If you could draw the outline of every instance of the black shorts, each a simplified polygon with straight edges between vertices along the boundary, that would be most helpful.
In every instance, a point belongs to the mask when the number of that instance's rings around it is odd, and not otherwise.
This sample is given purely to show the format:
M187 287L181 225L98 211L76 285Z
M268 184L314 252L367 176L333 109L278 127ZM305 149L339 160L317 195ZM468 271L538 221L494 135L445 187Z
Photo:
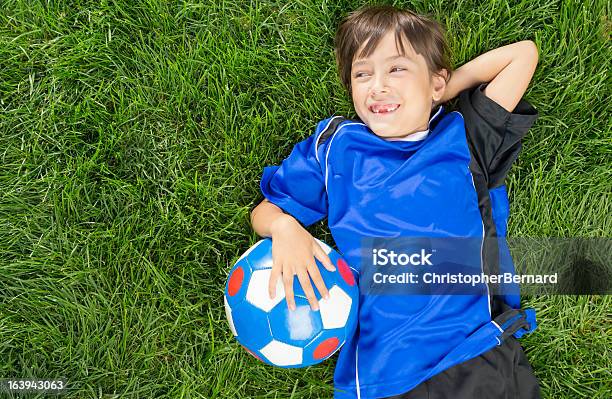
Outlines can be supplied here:
M477 357L454 366L442 372L423 382L408 392L390 397L384 399L541 399L539 384L519 342L512 335L505 340L503 345L497 346Z

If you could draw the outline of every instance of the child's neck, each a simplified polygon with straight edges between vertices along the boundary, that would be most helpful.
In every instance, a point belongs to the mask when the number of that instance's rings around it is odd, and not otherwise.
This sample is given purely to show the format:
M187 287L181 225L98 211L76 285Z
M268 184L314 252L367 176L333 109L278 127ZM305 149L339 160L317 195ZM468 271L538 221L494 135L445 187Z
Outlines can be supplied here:
M406 136L398 137L385 138L385 140L390 141L418 141L424 139L429 133L429 129L425 129L420 131L414 132L407 135Z

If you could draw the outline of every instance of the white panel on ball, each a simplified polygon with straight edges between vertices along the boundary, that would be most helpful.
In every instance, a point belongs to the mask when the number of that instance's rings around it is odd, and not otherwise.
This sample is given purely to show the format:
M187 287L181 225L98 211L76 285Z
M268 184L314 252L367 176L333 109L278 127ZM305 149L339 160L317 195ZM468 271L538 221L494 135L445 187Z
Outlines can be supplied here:
M320 240L315 238L315 240L319 243L320 247L324 250L326 254L329 254L331 252L332 248L325 243Z
M271 310L275 306L285 298L284 288L281 275L277 280L276 291L274 299L269 299L268 286L271 273L271 269L256 270L252 273L246 295L246 300L253 305L267 312Z
M285 314L287 315L286 324L288 326L290 338L296 340L304 340L312 336L316 331L316 326L312 319L312 314L309 306L297 306L294 311L289 311Z
M234 325L230 306L229 305L226 297L224 294L224 304L226 315L227 318L230 326L231 331L235 337L236 335L237 337L237 332Z
M319 301L320 311L323 327L326 329L340 328L345 326L349 315L352 301L349 295L336 285L334 285L329 291L329 299L321 298Z
M268 360L278 366L287 366L298 365L302 363L303 348L302 348L286 344L277 340L273 340L263 348L260 351Z

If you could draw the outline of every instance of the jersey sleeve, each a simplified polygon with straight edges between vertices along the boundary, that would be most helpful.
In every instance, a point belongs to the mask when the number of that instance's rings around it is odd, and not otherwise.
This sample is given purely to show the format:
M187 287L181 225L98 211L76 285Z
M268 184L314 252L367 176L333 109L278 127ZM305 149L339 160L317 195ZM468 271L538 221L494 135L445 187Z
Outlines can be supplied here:
M261 193L266 199L297 219L303 226L309 226L326 217L328 209L328 202L323 173L316 153L317 149L316 142L325 121L321 121L318 125L313 135L295 145L288 157L283 160L280 165L268 166L264 168L260 184Z
M517 158L521 148L521 141L538 116L538 112L533 106L522 98L511 113L484 94L484 88L488 84L484 83L478 86L465 90L459 94L459 108L464 118L467 136L471 152L479 168L485 177L490 189L503 185L506 177L513 163Z

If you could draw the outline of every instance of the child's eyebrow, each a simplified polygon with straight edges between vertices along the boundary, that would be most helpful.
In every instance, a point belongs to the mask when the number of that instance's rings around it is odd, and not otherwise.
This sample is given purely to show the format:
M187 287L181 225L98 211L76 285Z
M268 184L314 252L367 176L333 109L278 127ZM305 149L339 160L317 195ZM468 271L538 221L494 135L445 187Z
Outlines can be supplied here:
M404 58L409 61L414 63L414 60L411 58L407 56L397 55L386 58L386 61L390 61L395 60L400 58ZM353 67L361 65L367 63L367 59L363 60L357 61L352 64Z

